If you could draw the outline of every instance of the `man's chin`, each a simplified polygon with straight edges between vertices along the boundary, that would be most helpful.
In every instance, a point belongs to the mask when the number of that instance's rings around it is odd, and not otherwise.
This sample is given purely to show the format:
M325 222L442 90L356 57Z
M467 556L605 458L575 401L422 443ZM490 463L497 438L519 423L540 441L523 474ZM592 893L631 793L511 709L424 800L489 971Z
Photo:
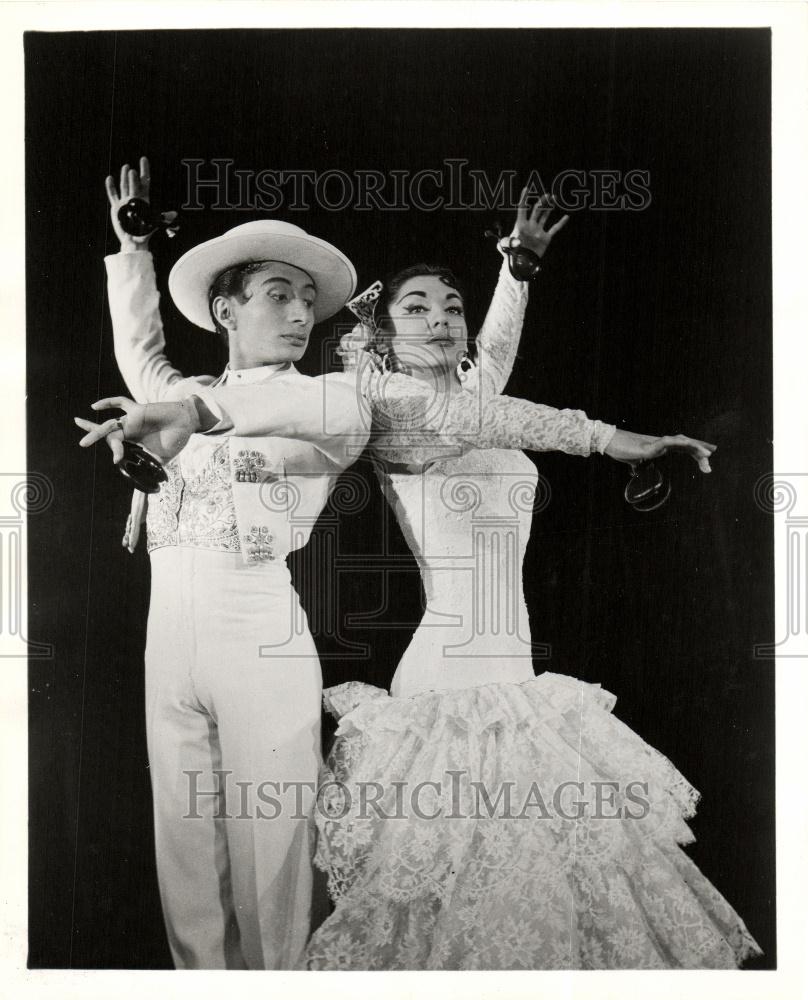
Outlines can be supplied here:
M305 353L308 342L306 341L299 344L291 342L276 345L270 356L265 357L264 364L291 363L299 361Z

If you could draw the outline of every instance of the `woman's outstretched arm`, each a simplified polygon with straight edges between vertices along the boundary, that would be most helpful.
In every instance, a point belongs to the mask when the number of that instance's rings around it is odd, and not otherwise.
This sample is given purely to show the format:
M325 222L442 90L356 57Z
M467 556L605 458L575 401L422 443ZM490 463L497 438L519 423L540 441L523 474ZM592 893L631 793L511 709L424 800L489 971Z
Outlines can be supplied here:
M507 396L499 396L485 401L476 409L468 407L469 394L455 396L447 408L445 431L478 448L502 448L536 451L558 451L583 456L599 453L630 464L664 455L669 451L684 451L695 459L703 472L710 472L709 458L716 449L715 445L682 435L651 436L618 429L614 426L588 417L583 410L559 409Z
M620 430L613 425L589 418L583 410L560 409L518 398L500 395L490 397L472 392L457 392L450 395L430 391L429 387L399 374L378 379L372 392L374 420L373 449L383 457L388 452L399 457L408 447L422 448L432 443L450 450L460 448L528 450L538 452L555 451L584 456L599 453L630 464L664 454L670 450L685 451L698 462L702 471L709 472L709 458L717 446L681 435L651 436Z

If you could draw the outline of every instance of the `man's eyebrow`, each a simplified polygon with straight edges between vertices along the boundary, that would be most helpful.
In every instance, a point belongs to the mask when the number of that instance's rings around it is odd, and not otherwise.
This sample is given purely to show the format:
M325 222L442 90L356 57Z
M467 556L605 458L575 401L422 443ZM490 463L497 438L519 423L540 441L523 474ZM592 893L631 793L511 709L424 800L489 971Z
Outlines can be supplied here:
M265 279L261 282L262 285L273 282L282 282L292 287L292 282L288 279L281 276L272 276ZM312 282L308 282L302 287L309 288L316 292L316 287Z

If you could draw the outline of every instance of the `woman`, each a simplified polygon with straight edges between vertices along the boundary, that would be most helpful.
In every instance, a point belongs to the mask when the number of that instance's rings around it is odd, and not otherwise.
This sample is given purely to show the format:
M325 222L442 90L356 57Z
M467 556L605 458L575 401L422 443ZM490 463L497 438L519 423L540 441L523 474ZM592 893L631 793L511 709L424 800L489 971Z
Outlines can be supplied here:
M558 411L499 396L511 370L526 300L525 285L513 280L504 261L494 300L477 344L477 369L456 362L468 346L462 296L450 272L420 265L392 278L380 296L380 328L355 331L344 353L349 367L365 352L390 373L364 375L375 418L371 446L382 487L421 570L427 609L394 675L390 693L355 681L326 691L326 705L340 722L319 798L317 865L327 872L335 910L312 937L305 956L310 969L489 969L733 967L760 950L734 911L678 847L693 839L686 823L699 795L669 762L610 714L615 698L597 686L548 672L534 677L521 576L537 473L518 447L635 460L676 448L689 452L706 472L713 446L683 438L655 439L616 430L577 411ZM548 209L527 214L522 201L515 235L540 255L559 226L544 230Z
M678 846L693 839L685 823L699 795L669 762L610 714L615 698L599 687L549 672L535 678L520 569L529 535L537 473L520 448L585 455L597 452L632 463L677 449L689 453L706 473L714 446L688 438L636 435L587 418L581 411L560 410L501 396L514 359L528 293L504 265L478 342L476 366L466 360L467 335L462 295L449 271L424 267L409 268L387 284L379 303L380 324L356 328L343 349L346 366L360 382L373 414L371 446L382 485L420 567L427 609L394 676L391 693L356 681L327 690L326 702L341 724L319 795L317 864L327 872L335 910L313 936L305 953L311 969L488 969L732 967L759 950L740 919ZM125 406L127 417L98 426L82 420L85 446L105 436L119 458L122 437L141 440L165 460L195 431L211 427L218 406L216 392L204 388L179 433L165 411L119 399L99 403ZM565 220L546 230L549 207L541 203L529 215L523 195L514 236L540 257ZM251 433L241 412L251 389L229 396L224 421L235 434Z

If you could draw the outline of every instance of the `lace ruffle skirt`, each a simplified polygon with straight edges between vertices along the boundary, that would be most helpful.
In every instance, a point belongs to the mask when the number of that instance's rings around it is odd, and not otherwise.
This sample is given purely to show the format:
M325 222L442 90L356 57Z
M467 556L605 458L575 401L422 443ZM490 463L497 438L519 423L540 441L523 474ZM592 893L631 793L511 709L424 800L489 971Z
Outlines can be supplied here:
M685 821L693 814L699 794L669 762L611 714L615 698L598 686L546 672L522 684L495 684L394 699L381 689L354 682L326 691L326 704L341 721L318 796L316 865L327 873L335 911L314 934L305 961L312 969L561 969L732 968L760 950L737 914L679 847L694 839Z

